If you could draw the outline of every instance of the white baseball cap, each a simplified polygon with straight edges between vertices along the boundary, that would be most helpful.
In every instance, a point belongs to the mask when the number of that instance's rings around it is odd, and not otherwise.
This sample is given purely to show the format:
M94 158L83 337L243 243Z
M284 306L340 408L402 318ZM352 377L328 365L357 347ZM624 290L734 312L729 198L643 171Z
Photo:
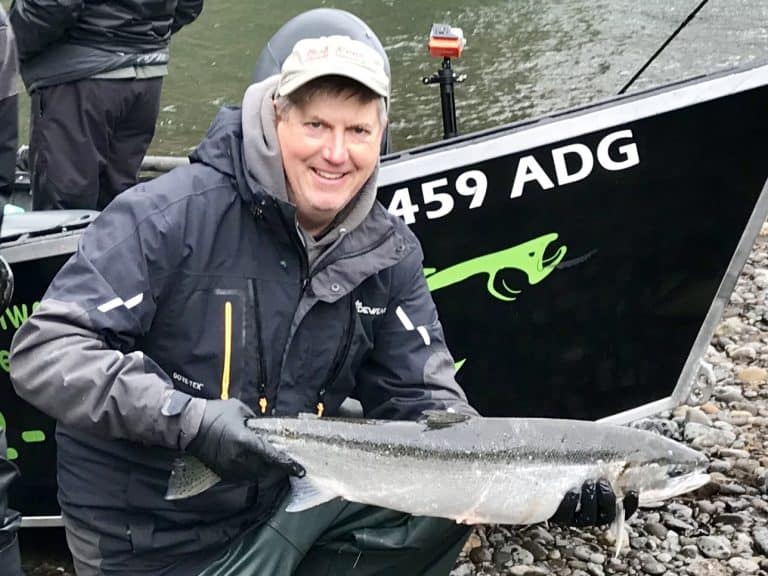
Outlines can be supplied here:
M390 82L382 58L374 49L362 42L354 40L347 36L336 35L299 40L283 64L277 90L277 96L286 96L310 81L323 76L336 75L350 78L367 87L380 96L389 99Z

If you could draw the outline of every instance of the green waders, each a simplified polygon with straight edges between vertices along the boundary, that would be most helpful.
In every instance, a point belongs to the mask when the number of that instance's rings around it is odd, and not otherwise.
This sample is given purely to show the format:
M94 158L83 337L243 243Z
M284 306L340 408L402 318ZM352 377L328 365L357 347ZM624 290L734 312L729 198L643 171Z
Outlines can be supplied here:
M283 512L284 506L265 524L250 529L232 543L226 554L210 565L200 576L227 576L350 575L447 576L452 569L471 528L448 520L424 517L414 517L400 512L348 502L338 499L299 513Z

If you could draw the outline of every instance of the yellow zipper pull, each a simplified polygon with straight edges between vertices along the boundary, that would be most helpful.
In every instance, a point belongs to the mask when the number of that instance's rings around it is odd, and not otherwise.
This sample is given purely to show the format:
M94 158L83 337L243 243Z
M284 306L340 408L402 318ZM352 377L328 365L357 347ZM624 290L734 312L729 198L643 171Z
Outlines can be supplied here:
M324 403L321 401L319 401L316 407L317 411L317 415L318 417L322 417L324 412Z
M258 402L260 409L261 414L266 414L267 409L268 405L268 401L266 397L265 396L261 396L258 401Z

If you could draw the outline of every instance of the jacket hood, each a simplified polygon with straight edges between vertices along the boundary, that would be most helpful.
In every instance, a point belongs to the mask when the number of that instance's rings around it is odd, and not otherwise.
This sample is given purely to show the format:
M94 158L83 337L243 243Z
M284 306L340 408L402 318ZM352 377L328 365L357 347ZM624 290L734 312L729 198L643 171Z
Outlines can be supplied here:
M233 157L234 152L240 155L242 137L241 120L241 110L237 107L224 106L220 109L211 124L204 138L189 156L191 162L198 162L210 166L218 171L234 178L237 178L237 168L241 163L234 162Z

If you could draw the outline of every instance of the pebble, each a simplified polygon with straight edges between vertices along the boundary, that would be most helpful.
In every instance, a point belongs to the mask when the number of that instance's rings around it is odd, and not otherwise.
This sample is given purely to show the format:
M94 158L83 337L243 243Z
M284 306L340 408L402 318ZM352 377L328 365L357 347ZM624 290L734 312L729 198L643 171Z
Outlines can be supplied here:
M753 560L745 558L738 557L734 557L728 561L728 565L737 572L740 573L752 574L756 572L760 569L760 565Z

